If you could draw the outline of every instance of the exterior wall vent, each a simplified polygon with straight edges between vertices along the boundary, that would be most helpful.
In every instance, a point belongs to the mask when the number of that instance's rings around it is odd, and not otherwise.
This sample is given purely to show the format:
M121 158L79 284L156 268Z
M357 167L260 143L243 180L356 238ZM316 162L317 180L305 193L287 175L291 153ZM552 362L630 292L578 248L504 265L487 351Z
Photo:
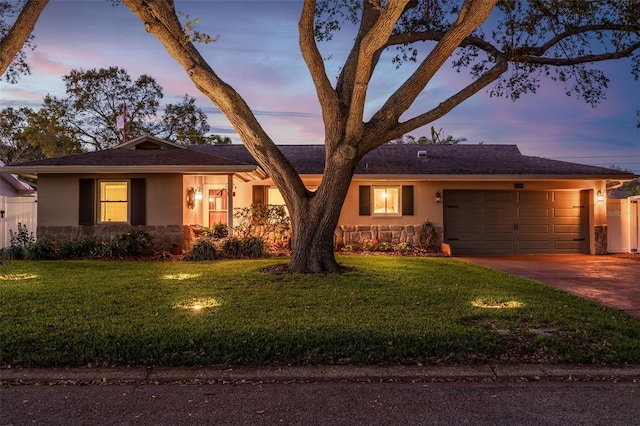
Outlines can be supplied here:
M427 156L427 151L425 150L419 150L417 153L417 157L420 158L426 158Z

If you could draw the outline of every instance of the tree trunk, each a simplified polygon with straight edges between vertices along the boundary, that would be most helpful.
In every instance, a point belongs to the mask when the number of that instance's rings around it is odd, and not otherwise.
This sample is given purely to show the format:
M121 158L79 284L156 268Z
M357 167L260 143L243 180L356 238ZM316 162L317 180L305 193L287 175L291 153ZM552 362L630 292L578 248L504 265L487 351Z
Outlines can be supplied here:
M318 206L305 214L297 214L292 216L292 256L289 271L293 273L340 273L341 269L334 256L334 235L340 210L336 209L324 208Z
M297 197L293 203L289 203L292 226L292 235L291 240L292 256L289 270L293 273L340 273L342 269L335 259L334 250L334 235L354 170L359 158L341 158L337 161L328 156L322 183L315 193L308 193L306 197Z

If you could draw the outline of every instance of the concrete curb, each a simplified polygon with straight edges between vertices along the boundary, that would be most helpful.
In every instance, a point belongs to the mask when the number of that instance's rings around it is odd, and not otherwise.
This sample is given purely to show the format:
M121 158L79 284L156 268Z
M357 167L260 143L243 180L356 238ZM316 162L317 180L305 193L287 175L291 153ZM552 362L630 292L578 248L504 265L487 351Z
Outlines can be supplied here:
M356 382L524 382L535 381L604 381L640 383L640 365L612 366L550 365L468 365L464 366L367 366L251 367L218 368L214 367L169 367L93 368L89 367L71 368L32 369L26 368L0 369L0 384L4 386L29 385L121 385L129 384L144 385L181 384L246 384L269 383Z

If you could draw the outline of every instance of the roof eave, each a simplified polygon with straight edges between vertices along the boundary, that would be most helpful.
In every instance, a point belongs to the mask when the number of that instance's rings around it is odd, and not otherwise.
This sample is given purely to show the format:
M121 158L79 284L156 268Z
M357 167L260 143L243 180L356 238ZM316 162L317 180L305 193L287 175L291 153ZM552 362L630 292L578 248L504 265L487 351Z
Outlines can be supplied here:
M353 181L374 180L402 180L425 181L475 181L479 180L488 181L493 181L516 180L523 181L560 180L600 180L617 181L632 180L638 177L634 175L605 175L591 174L587 175L543 174L354 174Z
M253 165L220 165L216 166L198 165L182 165L146 166L142 165L132 166L69 166L53 165L51 166L30 166L26 167L18 166L7 166L0 168L1 172L17 174L101 174L128 173L154 173L152 174L167 173L196 174L219 173L245 173L258 172L257 167Z

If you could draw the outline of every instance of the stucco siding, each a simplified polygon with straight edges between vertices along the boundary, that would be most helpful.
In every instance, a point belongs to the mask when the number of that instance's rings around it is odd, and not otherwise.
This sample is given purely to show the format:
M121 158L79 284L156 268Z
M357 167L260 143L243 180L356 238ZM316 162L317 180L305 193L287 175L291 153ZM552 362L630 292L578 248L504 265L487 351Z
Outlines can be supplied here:
M44 226L71 226L78 225L79 199L79 179L84 178L107 179L129 179L142 176L133 174L123 175L102 175L98 176L86 175L57 175L41 174L38 179L39 195L38 224ZM182 176L171 174L145 175L146 225L182 224Z

